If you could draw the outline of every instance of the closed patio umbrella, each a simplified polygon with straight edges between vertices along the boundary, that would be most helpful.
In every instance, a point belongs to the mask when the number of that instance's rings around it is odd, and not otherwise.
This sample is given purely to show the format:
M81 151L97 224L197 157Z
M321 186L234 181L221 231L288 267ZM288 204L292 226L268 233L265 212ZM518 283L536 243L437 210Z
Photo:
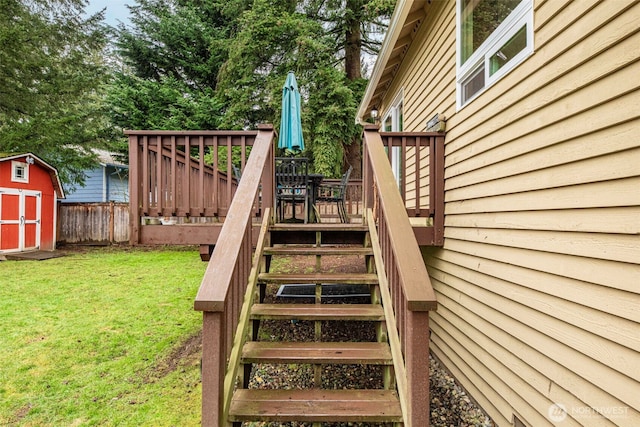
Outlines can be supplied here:
M301 117L300 113L301 109L300 94L294 73L290 71L287 76L283 89L282 106L282 112L280 129L278 147L294 151L300 150L304 150L304 141L302 132Z

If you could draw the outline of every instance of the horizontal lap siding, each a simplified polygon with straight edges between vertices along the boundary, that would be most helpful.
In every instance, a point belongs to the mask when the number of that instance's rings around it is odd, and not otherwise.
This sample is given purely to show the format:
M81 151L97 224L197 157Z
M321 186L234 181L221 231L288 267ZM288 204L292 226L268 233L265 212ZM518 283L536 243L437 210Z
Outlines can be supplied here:
M427 6L427 15L387 95L387 101L403 90L406 131L423 131L427 121L437 113L447 116L445 247L423 249L440 307L431 317L433 350L500 426L510 425L514 414L531 426L552 426L547 410L555 402L564 404L571 412L562 426L640 426L640 216L640 2L627 0L583 1L535 1L535 54L460 111L455 108L455 1L439 1ZM585 412L586 408L622 408L626 413L607 417Z
M103 168L97 168L87 172L87 175L85 181L84 186L77 186L72 190L68 191L66 199L62 199L62 203L83 202L89 202L93 203L102 202L104 197L103 193L104 185L104 172Z
M107 167L106 171L108 179L108 190L107 201L122 202L128 202L128 170L119 168Z
M430 192L429 183L429 147L424 147L417 149L411 147L407 149L407 154L404 160L406 177L405 188L405 206L408 208L416 208L418 207L425 208L429 207L429 196ZM418 165L420 175L419 202L417 199L418 196L416 179ZM418 164L415 163L419 160Z

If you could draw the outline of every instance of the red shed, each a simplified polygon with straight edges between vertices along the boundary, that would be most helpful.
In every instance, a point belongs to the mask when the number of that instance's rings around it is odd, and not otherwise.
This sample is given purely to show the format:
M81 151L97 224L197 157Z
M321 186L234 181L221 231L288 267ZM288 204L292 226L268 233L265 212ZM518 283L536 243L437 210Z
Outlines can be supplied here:
M58 175L57 170L36 156L30 153L22 154L0 154L0 253L16 252L39 249L44 250L54 250L56 239L56 214L57 200L65 197Z

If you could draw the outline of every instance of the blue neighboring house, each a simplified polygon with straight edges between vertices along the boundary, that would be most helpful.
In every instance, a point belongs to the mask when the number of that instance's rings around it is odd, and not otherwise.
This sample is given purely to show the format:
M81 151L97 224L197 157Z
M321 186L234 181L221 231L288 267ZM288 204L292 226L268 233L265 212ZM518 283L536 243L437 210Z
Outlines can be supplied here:
M72 190L68 190L66 199L62 200L63 203L115 202L129 202L129 197L128 176L129 168L128 164L125 164L115 158L115 154L107 151L97 149L93 151L98 155L99 163L99 167L86 172L86 179L84 188L79 186Z

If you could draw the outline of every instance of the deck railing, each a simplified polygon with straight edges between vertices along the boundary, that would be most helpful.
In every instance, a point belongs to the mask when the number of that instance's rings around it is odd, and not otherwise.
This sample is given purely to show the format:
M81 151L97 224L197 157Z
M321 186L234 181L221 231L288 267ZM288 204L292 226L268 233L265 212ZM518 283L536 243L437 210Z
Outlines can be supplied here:
M130 164L130 244L215 244L238 184L232 160L239 164L239 171L245 171L249 153L259 131L150 131L138 130L124 132L129 136ZM398 183L405 208L412 222L413 229L420 245L439 246L443 245L444 218L443 133L407 133L379 133L388 157L397 169ZM346 200L347 213L354 223L364 217L365 210L363 185L361 180L351 180L348 185ZM256 228L272 197L271 193L258 195L253 203ZM323 222L339 222L335 204L319 203L317 207ZM160 222L173 224L173 227L163 227ZM340 181L325 179L324 184Z
M212 254L194 304L194 309L203 312L202 397L202 425L207 426L226 425L225 418L229 392L233 389L232 384L224 388L227 365L234 343L242 334L235 334L249 281L252 264L254 234L252 204L261 192L266 199L265 203L272 205L273 197L267 194L273 194L274 158L273 147L274 133L272 128L263 128L257 135L248 161L215 248Z
M392 181L397 183L407 214L411 218L415 233L420 245L431 246L442 246L444 237L444 144L445 134L433 132L386 132L378 133L376 126L368 125L365 129L364 136L378 134L390 163L395 166L397 176L392 176ZM369 197L370 208L373 202L372 194L366 192L372 188L364 184L365 193L364 198Z
M179 226L216 222L226 217L239 182L233 174L233 159L238 157L242 170L245 166L248 155L258 135L258 131L155 131L137 130L124 132L129 138L131 244L154 243L196 244L206 242L190 241L188 235L197 235L201 231L189 230ZM260 217L266 201L257 196L253 203L255 217ZM172 229L160 228L157 224L162 219L178 226ZM142 230L147 223L152 225Z
M408 147L418 147L423 139L436 149L430 151L431 174L440 175L435 169L438 147L434 144L438 136L409 134L381 137L376 127L367 127L364 132L363 163L364 206L370 214L368 220L375 246L379 245L378 263L384 266L385 283L381 283L384 304L384 292L388 292L385 310L389 309L389 301L392 306L392 316L387 316L390 321L389 335L395 362L402 361L396 367L396 375L400 397L410 426L429 425L429 372L425 365L429 352L429 311L437 308L436 298L402 197L398 189L383 141L388 141L387 147L393 146L396 137L400 136L403 158L407 158ZM418 189L423 175L417 167L415 180ZM414 209L419 212L423 210L418 198ZM434 216L438 213L436 205L431 204L428 212L432 207Z

